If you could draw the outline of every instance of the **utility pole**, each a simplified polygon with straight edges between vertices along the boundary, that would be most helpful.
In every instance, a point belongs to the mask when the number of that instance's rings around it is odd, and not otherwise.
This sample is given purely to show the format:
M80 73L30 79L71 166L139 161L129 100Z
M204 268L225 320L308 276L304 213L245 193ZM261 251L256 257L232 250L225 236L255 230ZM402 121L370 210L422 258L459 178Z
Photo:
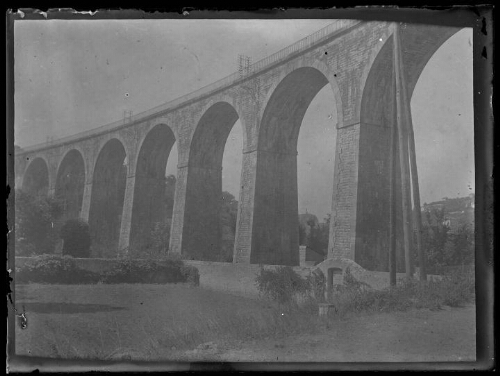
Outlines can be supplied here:
M411 225L411 197L409 194L411 190L409 183L409 172L408 143L407 134L404 122L406 115L403 107L402 88L402 77L401 50L399 31L399 24L395 23L393 35L393 61L395 77L396 93L396 119L398 131L398 135L399 157L401 173L402 197L403 223L405 263L405 270L407 279L411 279L413 272L412 268L411 245L412 230Z

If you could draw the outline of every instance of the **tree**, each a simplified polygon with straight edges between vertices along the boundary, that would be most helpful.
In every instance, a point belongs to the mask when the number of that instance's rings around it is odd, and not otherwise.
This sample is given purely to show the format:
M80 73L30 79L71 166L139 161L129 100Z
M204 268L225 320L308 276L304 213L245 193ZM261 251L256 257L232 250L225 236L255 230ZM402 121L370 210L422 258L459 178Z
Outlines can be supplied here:
M299 245L307 245L307 240L308 242L307 236L307 232L305 226L301 223L299 223Z
M422 246L426 256L426 262L429 273L434 273L439 274L445 271L446 267L465 265L471 265L474 261L474 235L473 224L464 223L457 228L452 230L446 223L446 213L452 210L456 211L459 204L458 210L464 205L465 199L447 199L450 205L426 210L422 220ZM416 252L416 246L414 246L414 259L418 262L418 258Z
M22 190L16 190L15 195L15 234L16 254L20 256L30 256L34 254L54 253L55 244L58 238L58 234L54 228L54 222L59 218L62 213L62 209L58 200L35 197Z
M63 253L65 255L69 255L76 258L86 258L90 257L90 246L91 242L89 226L86 222L80 219L70 219L61 227L60 237L64 240Z
M328 214L323 223L318 223L315 216L307 220L305 225L301 223L299 225L299 245L305 245L310 248L319 253L326 255L328 247L329 238L330 218L330 214Z
M467 224L463 224L456 230L448 234L448 239L444 248L444 261L447 266L470 265L474 263L475 249L474 232L471 226Z
M425 212L424 220L422 224L422 246L426 256L426 265L429 272L437 272L447 264L444 251L445 245L448 240L449 227L445 225L445 212L443 207L439 209L433 209ZM414 248L414 260L418 260L418 256L416 253L416 245Z
M164 198L165 196L164 202L165 208L166 218L172 218L173 209L174 203L174 199L176 184L176 177L172 174L165 177L165 193Z
M238 202L232 194L224 190L221 197L221 212L220 216L221 220L221 227L222 239L221 254L217 256L218 261L231 262L233 258L233 251L235 238L238 207Z

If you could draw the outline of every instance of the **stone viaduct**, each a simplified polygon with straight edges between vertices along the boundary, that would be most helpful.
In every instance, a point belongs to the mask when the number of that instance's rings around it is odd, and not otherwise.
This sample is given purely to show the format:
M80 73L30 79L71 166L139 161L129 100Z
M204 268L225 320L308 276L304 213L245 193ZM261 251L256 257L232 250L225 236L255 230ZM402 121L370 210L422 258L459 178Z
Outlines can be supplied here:
M222 185L222 158L227 136L238 118L244 127L243 157L233 263L299 265L297 174L297 141L302 119L312 99L326 84L333 90L337 112L337 136L331 222L328 256L352 259L368 270L387 270L389 231L389 178L388 167L390 130L395 122L392 50L393 27L390 23L341 20L254 64L243 74L234 74L188 95L124 120L66 138L22 149L15 156L16 186L33 193L63 197L70 215L89 221L94 242L105 242L115 256L145 235L154 222L162 217L155 202L161 197L166 164L171 147L177 141L178 165L169 250L200 260L209 260L211 252L221 246L219 210ZM459 29L430 25L404 24L400 30L405 78L410 96L425 65L436 50ZM399 250L400 261L405 257Z

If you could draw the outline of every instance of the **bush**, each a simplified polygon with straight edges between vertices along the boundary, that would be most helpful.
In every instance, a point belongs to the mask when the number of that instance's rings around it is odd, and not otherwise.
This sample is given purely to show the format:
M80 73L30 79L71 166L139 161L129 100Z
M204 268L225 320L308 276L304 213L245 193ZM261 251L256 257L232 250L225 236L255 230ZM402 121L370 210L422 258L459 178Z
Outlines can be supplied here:
M312 298L317 302L325 302L326 277L320 269L315 269L312 274L307 277L307 282L310 286L310 290L312 293Z
M76 258L90 258L90 246L91 240L90 236L89 225L84 221L80 219L69 219L61 228L60 236L64 241L63 254L75 257Z
M71 256L47 255L37 256L28 261L21 267L16 267L16 282L21 283L77 284L100 283L118 284L123 283L151 283L155 284L174 283L188 283L193 286L199 286L200 275L197 268L189 265L185 265L178 255L171 255L160 261L127 259L117 260L111 270L103 273L95 273L79 268L75 260Z
M422 247L425 253L426 259L426 271L430 274L442 274L449 266L470 265L474 263L475 250L474 239L474 226L471 224L464 223L453 229L445 225L445 213L444 209L426 211L422 226ZM413 256L416 261L416 267L418 263L417 247L414 247L414 252Z
M96 273L91 272L78 268L72 257L46 254L37 256L22 266L16 269L16 283L38 283L61 284L82 284L97 283L100 279L100 275Z
M348 313L356 313L366 311L381 311L385 312L404 311L413 308L425 308L433 310L439 309L444 305L455 307L474 301L475 282L472 273L458 272L449 275L440 280L423 281L413 280L402 280L395 287L378 290L367 289L363 284L346 281L333 294L330 301L335 305L337 313L342 316Z
M276 301L281 304L285 304L292 303L298 295L305 295L311 288L310 284L293 270L291 267L279 267L274 270L266 270L262 266L259 273L256 277L256 284L260 293L269 298Z
M200 278L199 272L197 268L193 266L187 265L183 265L181 268L181 273L185 282L186 282L193 286L199 286L199 282Z
M143 260L119 259L112 269L104 274L103 279L103 283L109 283L113 284L124 283L173 283L188 282L194 285L199 285L199 277L198 270L191 266L187 266L180 260L165 259L160 262L153 260Z

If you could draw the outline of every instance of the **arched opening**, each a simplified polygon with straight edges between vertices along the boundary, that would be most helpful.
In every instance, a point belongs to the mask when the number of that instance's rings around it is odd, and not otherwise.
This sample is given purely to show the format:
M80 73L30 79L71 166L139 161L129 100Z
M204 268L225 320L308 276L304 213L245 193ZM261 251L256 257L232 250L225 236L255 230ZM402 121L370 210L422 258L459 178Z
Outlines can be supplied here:
M27 169L24 175L22 189L27 193L33 196L38 198L47 197L48 195L49 180L48 167L44 159L40 158L35 158L30 164Z
M242 155L243 145L243 127L240 120L237 120L227 138L224 150L222 162L222 193L221 212L220 216L221 220L221 256L219 261L226 262L233 262L234 247L236 232L239 194L241 189L240 185L243 153Z
M330 85L325 85L312 100L305 114L300 127L297 148L297 173L299 224L299 245L307 247L307 262L321 262L327 257L332 203L333 172L335 163L337 110L336 106L332 106L336 99Z
M94 171L89 218L89 222L92 244L92 256L97 257L114 258L117 254L126 181L128 163L125 150L121 142L116 139L112 139L106 143L99 154Z
M71 219L79 217L82 205L85 179L85 169L83 157L79 151L74 149L67 153L60 165L57 176L55 190L55 198L62 200L63 210L63 220Z
M165 124L159 124L149 131L140 149L136 169L130 240L129 254L138 257L146 257L163 253L167 251L171 224L176 180L176 175L166 175L167 163L176 140L173 131Z
M471 172L460 168L460 151L446 152L444 145L458 137L450 122L468 121L471 137L473 133L472 106L472 48L466 39L460 48L453 48L448 58L440 55L457 36L458 29L434 26L407 25L401 28L401 40L404 76L411 105L421 202L428 200L430 190L426 186L435 186L439 180L442 188L453 187L450 178ZM393 73L393 39L391 35L379 52L371 68L364 88L360 112L359 158L357 198L355 261L366 269L388 271L389 261L389 166L390 134L392 127L396 126L394 78ZM405 272L405 258L403 241L401 180L398 172L395 177L396 185L396 268L398 272ZM464 140L459 147L470 152L469 166L473 166L473 137L468 143ZM455 93L466 90L469 96L469 101L458 101ZM467 121L455 112L464 115L464 111L469 114ZM415 248L413 244L413 264L417 261ZM399 158L396 158L396 172L400 171ZM433 63L440 60L441 66L432 68ZM444 123L451 124L445 132L443 127ZM448 159L448 167L442 165ZM424 90L417 89L422 83ZM437 137L442 142L436 143Z
M439 274L441 265L448 266L474 263L474 208L470 206L474 201L475 178L474 155L473 71L472 29L462 29L446 40L432 56L422 70L415 85L411 99L411 111L415 136L416 161L418 168L422 214L422 243L427 255L427 263L426 268L429 274ZM419 259L415 248L413 258L415 266L419 267ZM437 208L442 204L442 212Z
M183 254L192 259L201 260L220 261L224 259L222 252L222 232L221 219L222 191L222 160L227 138L238 117L236 110L229 104L225 102L218 102L209 108L202 116L197 126L191 142L189 158L183 233Z
M299 237L297 167L297 150L299 133L305 115L311 103L323 87L329 83L325 75L315 68L307 67L297 69L285 77L275 89L264 111L259 133L253 228L251 263L257 263L283 265L299 265ZM330 208L331 198L322 204ZM336 108L335 103L331 102L329 108ZM312 143L306 145L314 147ZM335 132L332 126L330 131ZM333 168L330 175L333 177Z

